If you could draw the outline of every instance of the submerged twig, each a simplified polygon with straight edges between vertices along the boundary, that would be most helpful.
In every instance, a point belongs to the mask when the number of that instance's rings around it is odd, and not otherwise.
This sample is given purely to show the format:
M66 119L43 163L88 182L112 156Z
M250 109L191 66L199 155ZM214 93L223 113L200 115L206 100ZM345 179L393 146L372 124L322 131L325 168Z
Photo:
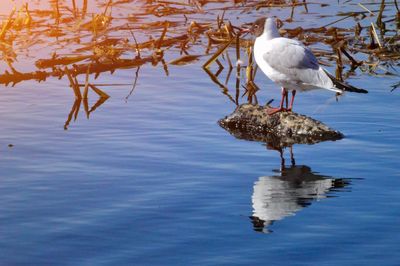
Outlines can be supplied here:
M139 67L136 69L134 81L132 87L132 88L129 93L125 98L125 101L128 101L129 98L132 94L136 87L139 74L140 67Z

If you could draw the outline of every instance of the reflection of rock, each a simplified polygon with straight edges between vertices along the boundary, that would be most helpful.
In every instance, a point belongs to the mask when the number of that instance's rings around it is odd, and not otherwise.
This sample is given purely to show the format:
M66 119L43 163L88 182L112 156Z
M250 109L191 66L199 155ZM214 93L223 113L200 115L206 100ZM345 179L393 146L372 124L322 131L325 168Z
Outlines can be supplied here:
M288 216L294 215L299 210L310 205L315 200L326 198L333 189L338 189L343 188L349 184L349 181L345 179L337 179L313 173L308 166L292 166L279 171L280 175L260 177L254 184L254 191L252 196L253 214L251 217L255 231L269 232L267 228L274 221L280 220Z
M275 147L285 147L297 143L312 144L328 140L337 140L344 137L341 133L330 128L318 121L303 115L292 112L282 112L271 115L267 115L266 108L258 105L244 104L236 108L234 112L225 118L220 120L219 124L237 138L249 140L266 142Z

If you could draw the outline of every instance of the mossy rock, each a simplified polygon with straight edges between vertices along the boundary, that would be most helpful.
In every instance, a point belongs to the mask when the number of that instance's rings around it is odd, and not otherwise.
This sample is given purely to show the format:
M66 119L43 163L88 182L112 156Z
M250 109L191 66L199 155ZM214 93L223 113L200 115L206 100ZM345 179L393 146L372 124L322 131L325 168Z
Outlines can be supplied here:
M338 131L332 129L321 122L306 116L293 112L280 112L270 115L266 111L270 108L257 105L243 104L236 108L234 112L219 121L219 125L225 129L237 138L246 140L266 142L274 147L286 147L295 144L314 144L319 142L331 140L332 141L341 139L345 136Z

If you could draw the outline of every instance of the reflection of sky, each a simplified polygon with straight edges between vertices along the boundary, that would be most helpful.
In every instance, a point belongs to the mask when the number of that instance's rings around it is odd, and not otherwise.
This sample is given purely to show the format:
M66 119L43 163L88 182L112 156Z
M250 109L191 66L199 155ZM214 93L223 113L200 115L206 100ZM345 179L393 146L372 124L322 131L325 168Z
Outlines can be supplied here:
M399 118L394 114L398 107L396 95L371 85L378 82L378 78L371 78L365 87L372 92L365 96L350 95L343 100L328 106L324 112L315 115L319 119L351 136L343 140L296 147L296 159L321 173L352 178L362 177L366 180L354 182L354 190L304 209L293 219L285 219L274 224L274 234L270 236L256 236L245 217L251 213L253 184L261 175L277 175L271 171L279 166L280 160L276 152L269 151L260 143L235 140L215 122L235 108L203 72L199 63L183 67L170 66L170 77L166 78L161 67L146 66L142 68L137 88L127 104L124 99L130 88L116 87L105 88L112 97L87 120L82 112L67 132L63 130L63 124L73 101L72 93L63 80L52 79L45 83L26 82L13 89L0 89L0 167L2 174L0 185L0 222L2 257L3 265L36 264L57 264L57 259L69 264L86 261L90 264L128 264L134 260L139 265L178 265L183 261L196 261L201 265L232 264L240 258L242 266L268 261L274 264L295 265L288 253L300 261L328 260L331 265L352 265L345 258L363 259L367 253L390 261L390 254L397 254L400 235L394 233L398 226L400 194L397 162ZM301 94L297 107L300 112L309 114L329 96L322 92ZM97 82L109 79L125 83L132 82L134 70L121 70L112 75L102 75ZM266 83L260 92L266 97L279 90ZM378 113L373 107L378 101L385 102ZM321 247L330 250L331 257L320 251ZM6 146L10 143L14 144L13 149Z

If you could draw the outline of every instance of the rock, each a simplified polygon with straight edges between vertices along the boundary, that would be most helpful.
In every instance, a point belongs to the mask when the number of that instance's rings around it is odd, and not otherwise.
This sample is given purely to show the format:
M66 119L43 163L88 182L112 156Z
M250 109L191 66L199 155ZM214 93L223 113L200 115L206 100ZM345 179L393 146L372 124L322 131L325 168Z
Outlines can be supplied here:
M225 129L237 138L246 140L266 142L273 147L288 147L294 144L314 144L319 142L329 140L334 141L344 138L343 134L330 128L321 122L306 116L293 112L281 112L270 115L266 114L269 107L247 104L242 104L231 114L223 119L219 120L219 125Z

